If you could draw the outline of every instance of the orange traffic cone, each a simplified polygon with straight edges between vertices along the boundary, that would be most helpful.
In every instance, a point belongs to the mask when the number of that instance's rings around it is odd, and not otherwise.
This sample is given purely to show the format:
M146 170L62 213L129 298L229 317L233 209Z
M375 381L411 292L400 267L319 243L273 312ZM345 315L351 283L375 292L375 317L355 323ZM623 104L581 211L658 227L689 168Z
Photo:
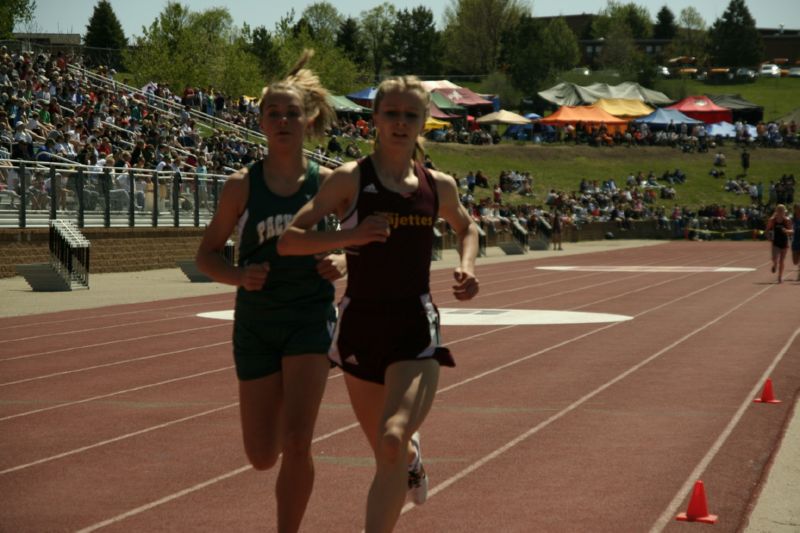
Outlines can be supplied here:
M686 512L677 515L676 520L698 522L713 524L717 521L717 515L712 515L708 513L707 505L703 482L699 479L694 486L691 498Z
M781 400L775 399L773 392L772 380L768 378L765 383L763 388L761 397L754 400L754 402L761 403L781 403Z

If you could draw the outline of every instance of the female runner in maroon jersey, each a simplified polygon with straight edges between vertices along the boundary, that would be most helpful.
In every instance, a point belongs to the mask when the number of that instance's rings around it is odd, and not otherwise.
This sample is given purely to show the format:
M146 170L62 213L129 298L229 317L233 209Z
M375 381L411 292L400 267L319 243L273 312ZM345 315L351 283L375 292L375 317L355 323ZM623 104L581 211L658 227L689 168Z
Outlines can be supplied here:
M376 472L368 494L365 529L367 533L391 531L399 516L408 488L416 504L426 499L427 479L421 461L418 430L432 406L438 382L440 365L454 366L449 350L439 345L438 313L429 294L429 275L435 220L441 215L456 232L461 260L454 273L453 295L460 300L469 300L478 293L478 281L473 273L478 244L478 232L465 208L460 204L454 178L423 166L423 153L418 141L428 113L430 95L415 77L403 77L383 81L375 97L373 121L378 131L374 152L365 159L343 165L322 186L318 194L301 209L279 241L277 250L282 254L312 254L343 247L348 253L348 285L339 307L340 312L330 358L343 369L354 412L375 454ZM343 224L339 232L310 231L328 213L336 213Z

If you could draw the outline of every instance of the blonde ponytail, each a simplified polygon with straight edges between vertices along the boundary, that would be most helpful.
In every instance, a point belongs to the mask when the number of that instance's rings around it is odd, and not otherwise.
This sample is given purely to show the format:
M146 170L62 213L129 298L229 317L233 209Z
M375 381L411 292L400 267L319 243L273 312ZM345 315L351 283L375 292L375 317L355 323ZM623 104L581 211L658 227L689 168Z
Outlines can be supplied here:
M305 49L298 60L284 79L270 84L264 87L259 104L259 109L262 114L265 101L269 94L280 92L294 92L301 97L305 114L313 120L307 130L308 136L322 137L336 116L334 110L328 101L328 92L321 83L317 75L305 66L314 55L314 51L310 49Z

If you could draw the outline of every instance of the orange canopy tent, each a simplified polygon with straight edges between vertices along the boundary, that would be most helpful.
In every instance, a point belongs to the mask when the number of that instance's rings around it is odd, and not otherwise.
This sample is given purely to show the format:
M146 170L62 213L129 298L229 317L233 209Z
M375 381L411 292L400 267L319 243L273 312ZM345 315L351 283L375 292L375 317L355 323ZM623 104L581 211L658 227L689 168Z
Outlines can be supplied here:
M585 124L588 129L595 125L605 124L611 134L618 131L623 132L627 130L627 121L616 117L596 106L592 105L588 106L562 106L554 113L540 120L541 124L562 125L570 124L575 125L580 122Z

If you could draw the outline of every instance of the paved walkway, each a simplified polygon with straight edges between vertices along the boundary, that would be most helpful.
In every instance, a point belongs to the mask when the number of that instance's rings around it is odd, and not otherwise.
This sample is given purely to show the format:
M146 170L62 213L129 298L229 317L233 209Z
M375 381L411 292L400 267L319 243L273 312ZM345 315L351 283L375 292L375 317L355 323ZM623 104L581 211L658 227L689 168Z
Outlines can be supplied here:
M191 283L179 268L135 272L96 274L90 276L90 289L51 293L33 292L21 276L0 279L0 318L159 300L233 292L233 287L218 283ZM763 487L744 533L800 533L800 415L800 400L795 405L793 417L787 428L782 444L776 454L767 480ZM607 250L664 244L668 241L613 240L566 243L563 251L533 251L523 255L507 255L498 248L488 248L486 257L478 258L478 276L480 276L480 265L557 256L566 256ZM451 268L458 264L458 254L453 250L445 250L442 259L432 263L432 270ZM713 513L713 499L709 500L709 511ZM794 399L784 398L788 402Z

